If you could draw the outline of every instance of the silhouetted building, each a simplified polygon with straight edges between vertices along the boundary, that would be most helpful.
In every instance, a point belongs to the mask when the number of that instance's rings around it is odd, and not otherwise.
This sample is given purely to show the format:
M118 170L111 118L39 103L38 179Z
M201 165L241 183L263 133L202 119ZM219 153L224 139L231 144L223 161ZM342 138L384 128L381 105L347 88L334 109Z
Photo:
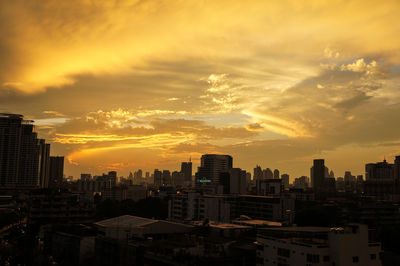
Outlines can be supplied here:
M185 174L184 175L184 181L189 182L193 181L192 180L192 162L182 162L181 165L181 173Z
M172 184L175 186L183 186L184 184L184 173L176 171L175 170L172 174Z
M155 169L154 172L154 183L156 187L158 187L162 185L162 172L157 169Z
M44 139L40 139L39 142L40 147L39 158L39 179L40 187L43 188L48 188L49 184L50 158L50 144L46 144Z
M49 187L53 188L61 186L62 182L63 182L64 168L64 157L62 156L50 156L50 161L49 180Z
M167 186L172 184L171 174L169 170L163 170L162 175L162 182L164 186Z
M273 173L273 178L275 179L279 179L280 177L280 173L278 169L275 169Z
M321 190L323 186L325 177L325 170L324 159L315 159L313 165L313 166L311 169L311 180L312 186L315 192L317 192Z
M282 182L284 189L289 189L289 175L287 174L282 174L281 176Z
M196 174L196 186L205 186L207 185L216 188L219 184L219 178L221 173L225 172L229 172L232 167L233 161L231 156L229 155L204 154L201 158L201 164Z
M45 184L45 180L41 180L41 174L45 178L46 171L40 172L41 168L40 165L45 166L45 161L41 164L40 158L41 152L46 153L46 147L41 149L41 142L37 139L37 135L34 131L33 121L23 120L23 115L13 114L0 114L0 185L7 187L38 187Z
M400 179L396 178L399 173L395 174L395 171L397 171L399 166L399 156L396 156L395 164L390 164L385 160L382 162L366 164L366 179L364 187L364 190L367 195L376 196L381 199L394 200L392 199L400 200Z

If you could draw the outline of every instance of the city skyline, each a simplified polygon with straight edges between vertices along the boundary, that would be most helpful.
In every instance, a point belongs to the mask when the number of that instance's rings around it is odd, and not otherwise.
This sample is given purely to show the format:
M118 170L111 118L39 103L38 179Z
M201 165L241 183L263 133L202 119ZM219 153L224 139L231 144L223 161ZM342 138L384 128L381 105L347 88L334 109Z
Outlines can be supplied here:
M305 3L289 1L254 1L249 5L227 1L205 2L191 1L179 2L126 1L95 3L89 1L37 2L0 2L2 20L1 41L2 70L0 76L0 112L23 114L25 118L34 120L39 137L51 143L52 154L65 156L65 174L77 177L84 172L99 174L114 170L124 176L136 169L148 171L159 169L180 170L180 163L192 157L193 169L197 169L202 154L213 153L233 155L235 166L251 172L255 165L277 169L293 178L308 175L313 158L324 158L327 166L339 177L349 170L354 174L365 174L365 164L381 161L385 158L391 162L400 151L398 115L400 110L400 59L398 51L400 44L398 17L400 5L397 1L340 1Z

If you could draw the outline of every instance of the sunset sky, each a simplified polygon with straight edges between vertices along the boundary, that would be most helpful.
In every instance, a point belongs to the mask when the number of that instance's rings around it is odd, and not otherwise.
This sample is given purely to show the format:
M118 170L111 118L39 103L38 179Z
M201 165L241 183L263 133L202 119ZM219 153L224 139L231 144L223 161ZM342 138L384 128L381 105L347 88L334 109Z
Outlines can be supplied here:
M50 1L0 1L0 112L20 113L35 121L39 136L50 141L52 155L65 155L65 174L78 177L82 171L97 174L116 169L122 176L139 169L152 172L154 168L175 170L190 157L196 167L203 153L220 153L233 155L235 166L251 171L256 164L290 174L291 178L308 175L313 158L325 158L327 166L341 177L346 169L363 175L365 163L387 159L391 162L400 149L400 1L233 1L207 0L163 1L94 1L84 0Z

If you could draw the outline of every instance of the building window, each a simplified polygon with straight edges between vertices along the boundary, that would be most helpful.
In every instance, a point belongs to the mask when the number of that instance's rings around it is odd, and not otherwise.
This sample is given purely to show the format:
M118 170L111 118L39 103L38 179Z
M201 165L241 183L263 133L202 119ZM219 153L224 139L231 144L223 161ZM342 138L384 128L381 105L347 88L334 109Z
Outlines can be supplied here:
M330 257L328 256L324 256L323 259L324 262L329 262L330 261Z
M307 254L307 262L318 263L319 263L319 255L313 254Z
M372 260L376 260L377 257L376 254L370 254L370 259Z
M278 248L277 251L277 255L280 256L288 258L290 257L290 250L288 249Z
M353 263L358 263L359 261L359 257L358 256L354 256L353 258L352 256Z

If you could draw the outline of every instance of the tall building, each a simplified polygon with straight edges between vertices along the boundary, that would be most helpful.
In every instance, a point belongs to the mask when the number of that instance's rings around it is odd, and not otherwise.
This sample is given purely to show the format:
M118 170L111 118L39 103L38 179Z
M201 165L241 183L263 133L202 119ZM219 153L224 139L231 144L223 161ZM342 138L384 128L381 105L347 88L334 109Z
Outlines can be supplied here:
M284 189L289 189L289 175L287 174L282 174L281 176L282 182L283 187L284 185Z
M271 169L269 168L267 168L263 170L263 179L273 179L273 173Z
M157 188L158 187L162 185L162 172L157 169L155 169L154 172L154 184Z
M389 163L385 160L382 162L366 164L366 180L370 180L375 179L383 180L384 179L389 180L393 179L394 175L394 165ZM397 159L398 155L396 158Z
M162 175L162 181L163 185L167 186L168 185L172 185L172 181L171 174L169 170L163 170Z
M192 181L192 162L182 162L181 165L181 173L183 173L184 177L184 181Z
M263 172L261 166L257 165L254 169L253 176L253 180L262 180L263 178Z
M275 179L279 179L280 177L280 173L278 169L275 169L273 173L273 178Z
M40 178L40 152L41 154L40 142L37 138L37 134L34 129L33 121L23 120L23 115L13 114L0 114L0 185L8 187L38 187L41 185Z
M311 169L311 181L314 191L318 191L321 190L324 184L325 174L326 169L325 171L324 159L315 159L313 162L313 166Z
M50 144L46 144L44 139L40 139L39 142L40 147L39 158L39 183L41 188L48 188L49 184L49 180L50 162Z
M172 184L175 186L183 186L184 182L184 173L176 171L172 172Z
M52 188L58 187L62 184L64 172L64 157L62 156L50 156L50 162L49 181L49 187Z
M206 180L208 185L218 186L219 182L219 176L221 173L228 172L232 169L233 161L232 157L229 155L206 154L201 156L201 165L198 169L196 176L196 184L199 185L202 181L200 180Z

